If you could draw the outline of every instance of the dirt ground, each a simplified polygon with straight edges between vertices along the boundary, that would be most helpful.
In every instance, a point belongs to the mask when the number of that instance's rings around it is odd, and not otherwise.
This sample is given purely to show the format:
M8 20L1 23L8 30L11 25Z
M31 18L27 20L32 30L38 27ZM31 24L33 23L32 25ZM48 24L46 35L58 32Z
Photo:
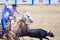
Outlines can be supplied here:
M54 33L55 37L53 38L47 37L51 39L49 40L60 40L60 30L59 32L60 28L60 5L18 5L18 8L21 13L23 13L25 10L29 12L31 15L33 19L33 23L28 26L32 29L34 29L41 28L46 30L49 31L50 30ZM31 39L35 40L39 40L39 39L27 37L23 37L25 38L25 40L30 40ZM18 19L21 15L15 14L15 15ZM2 9L3 5L0 5L0 11ZM0 15L0 20L1 18L1 13ZM23 40L22 38L19 39ZM45 38L44 40L46 40Z

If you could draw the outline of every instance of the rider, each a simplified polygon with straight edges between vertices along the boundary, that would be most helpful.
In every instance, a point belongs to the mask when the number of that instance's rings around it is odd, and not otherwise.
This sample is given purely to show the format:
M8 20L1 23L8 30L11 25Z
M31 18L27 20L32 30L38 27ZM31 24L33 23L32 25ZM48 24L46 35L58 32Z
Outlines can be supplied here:
M19 14L21 14L17 11L16 7L18 6L14 4L12 6L8 5L5 5L2 11L2 22L1 20L2 24L2 35L3 37L6 31L6 21L9 20L13 18L14 20L14 17L13 16L15 11ZM13 17L10 17L11 16Z

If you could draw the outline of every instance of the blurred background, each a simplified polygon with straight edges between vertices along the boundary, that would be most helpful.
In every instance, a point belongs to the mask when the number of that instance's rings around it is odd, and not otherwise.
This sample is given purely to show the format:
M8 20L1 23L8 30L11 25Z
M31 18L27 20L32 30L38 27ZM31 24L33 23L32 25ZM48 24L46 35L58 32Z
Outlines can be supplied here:
M33 19L33 23L28 26L32 29L36 29L40 28L44 29L48 31L51 30L55 35L55 37L54 38L50 38L49 36L50 40L60 40L60 30L59 32L60 28L60 0L0 0L0 10L2 10L4 6L5 3L12 4L17 4L18 7L17 7L22 14L25 10L29 12ZM25 37L25 40L30 40L31 39L35 40L39 40L39 39L27 37ZM18 19L21 15L15 14L15 15ZM0 20L1 18L1 12L0 14ZM22 38L20 39L22 40ZM14 29L15 29L15 28L14 27ZM44 38L44 40L45 40L45 39Z

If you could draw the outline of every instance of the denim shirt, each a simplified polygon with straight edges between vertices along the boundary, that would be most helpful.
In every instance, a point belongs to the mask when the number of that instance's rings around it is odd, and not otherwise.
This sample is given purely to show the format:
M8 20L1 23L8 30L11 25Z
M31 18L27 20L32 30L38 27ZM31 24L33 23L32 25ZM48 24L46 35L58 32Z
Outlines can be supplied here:
M4 19L8 19L9 16L13 16L15 11L16 12L19 14L20 14L17 10L17 9L12 6L11 10L8 10L7 7L9 5L5 5L2 11L2 18Z
M9 15L11 12L11 11L7 9L7 6L9 5L5 5L2 11L2 18L4 19L8 19Z

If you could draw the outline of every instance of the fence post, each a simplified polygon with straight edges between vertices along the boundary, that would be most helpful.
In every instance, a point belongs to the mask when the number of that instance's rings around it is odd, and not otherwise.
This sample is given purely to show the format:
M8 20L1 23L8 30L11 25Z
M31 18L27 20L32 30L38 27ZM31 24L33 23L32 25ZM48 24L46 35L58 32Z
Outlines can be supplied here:
M51 4L51 0L49 0L49 4Z
M32 5L34 5L34 0L32 0Z
M17 0L15 0L15 4L17 4Z

